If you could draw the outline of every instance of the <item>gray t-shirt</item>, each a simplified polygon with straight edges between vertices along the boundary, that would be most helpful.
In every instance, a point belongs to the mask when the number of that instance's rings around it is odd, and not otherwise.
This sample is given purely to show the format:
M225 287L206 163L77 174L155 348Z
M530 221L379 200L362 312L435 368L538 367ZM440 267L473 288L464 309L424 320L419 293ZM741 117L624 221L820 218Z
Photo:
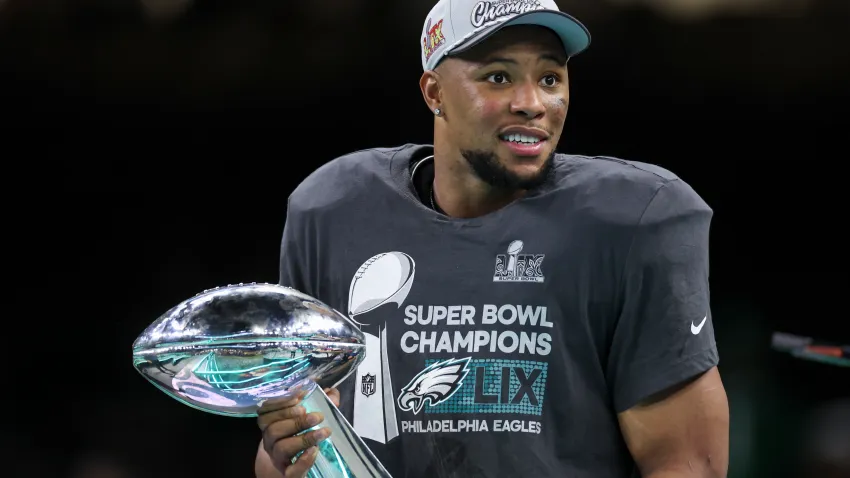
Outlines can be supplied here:
M312 174L290 195L281 251L280 282L322 300L359 323L367 338L367 359L340 387L342 412L394 477L628 477L636 468L621 436L616 415L650 396L718 364L709 304L708 240L712 209L682 180L661 167L612 158L556 155L553 181L498 211L474 219L449 219L421 202L411 182L411 164L434 153L430 145L405 145L400 147L364 150L331 161Z

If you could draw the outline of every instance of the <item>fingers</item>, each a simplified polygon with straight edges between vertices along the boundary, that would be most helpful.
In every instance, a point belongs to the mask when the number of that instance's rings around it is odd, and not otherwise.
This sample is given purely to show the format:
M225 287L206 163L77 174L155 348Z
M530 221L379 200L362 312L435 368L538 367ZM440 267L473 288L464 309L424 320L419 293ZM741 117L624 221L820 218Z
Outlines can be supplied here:
M319 412L307 413L304 407L298 404L303 400L305 394L302 392L297 396L284 399L280 398L267 400L261 404L257 412L257 422L263 434L262 445L275 467L288 478L305 476L315 461L318 450L316 446L331 435L331 429L325 428L304 432L320 424L325 417ZM339 392L333 388L325 391L337 407L339 403ZM293 464L291 459L298 455L304 451Z
M288 398L275 398L263 401L257 411L258 414L262 414L278 410L295 406L304 398L304 392L300 392L298 395Z
M323 420L323 415L317 411L309 414L300 415L293 418L274 421L268 424L263 431L263 440L270 445L279 440L290 437L317 425Z
M323 390L327 395L328 397L336 407L339 407L340 401L340 395L339 391L335 388L327 388Z
M293 436L276 441L268 452L274 463L281 464L289 469L291 459L300 452L308 449L317 445L326 439L332 434L330 428L321 428L297 436Z
M312 446L305 451L294 463L287 468L284 474L285 478L302 478L306 476L310 468L315 462L319 451L317 446Z
M268 426L276 422L286 421L288 422L295 421L299 421L303 422L307 420L305 407L300 406L294 406L258 415L257 422L261 431L265 432ZM309 428L308 426L301 429Z

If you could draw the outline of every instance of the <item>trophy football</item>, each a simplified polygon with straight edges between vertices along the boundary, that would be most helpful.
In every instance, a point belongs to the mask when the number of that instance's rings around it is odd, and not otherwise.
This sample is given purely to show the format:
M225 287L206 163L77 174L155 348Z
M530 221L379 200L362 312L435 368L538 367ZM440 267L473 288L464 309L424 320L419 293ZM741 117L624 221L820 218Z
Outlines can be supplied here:
M312 429L330 427L332 435L318 445L319 453L308 475L312 478L391 477L322 389L336 386L348 377L365 358L365 337L350 319L315 298L291 288L269 284L239 284L207 290L173 307L151 324L133 343L133 363L136 370L159 389L184 404L209 413L234 417L255 417L262 401L274 398L287 398L305 394L300 404L308 413L316 411L323 413L324 421Z

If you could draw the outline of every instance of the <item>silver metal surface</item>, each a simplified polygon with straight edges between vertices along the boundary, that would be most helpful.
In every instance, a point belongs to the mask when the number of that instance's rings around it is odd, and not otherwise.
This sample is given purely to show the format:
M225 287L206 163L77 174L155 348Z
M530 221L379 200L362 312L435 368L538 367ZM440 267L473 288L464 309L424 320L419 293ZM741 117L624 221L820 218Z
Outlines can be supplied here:
M290 288L269 284L239 284L208 290L176 305L152 323L133 343L133 364L138 372L166 394L189 406L211 413L239 417L255 417L262 401L273 398L294 396L303 391L307 393L301 404L309 411L321 411L326 419L318 426L332 428L332 436L320 445L320 453L310 473L313 478L360 477L390 477L344 417L321 389L336 386L353 372L365 357L364 335L350 319L315 298Z

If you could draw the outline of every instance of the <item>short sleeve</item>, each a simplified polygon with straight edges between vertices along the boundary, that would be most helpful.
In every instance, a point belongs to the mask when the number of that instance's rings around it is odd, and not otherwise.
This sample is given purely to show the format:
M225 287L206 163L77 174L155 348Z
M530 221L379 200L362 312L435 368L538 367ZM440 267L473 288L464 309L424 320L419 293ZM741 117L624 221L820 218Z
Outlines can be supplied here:
M622 412L655 394L708 370L719 363L710 309L708 240L712 211L690 186L678 178L663 184L648 205L640 219L624 266L621 311L615 326L607 363L607 375L616 412Z
M308 275L305 252L307 245L303 243L306 239L306 229L303 216L294 206L291 197L287 204L286 218L281 243L279 269L279 284L288 287L295 289L306 294L310 295Z

